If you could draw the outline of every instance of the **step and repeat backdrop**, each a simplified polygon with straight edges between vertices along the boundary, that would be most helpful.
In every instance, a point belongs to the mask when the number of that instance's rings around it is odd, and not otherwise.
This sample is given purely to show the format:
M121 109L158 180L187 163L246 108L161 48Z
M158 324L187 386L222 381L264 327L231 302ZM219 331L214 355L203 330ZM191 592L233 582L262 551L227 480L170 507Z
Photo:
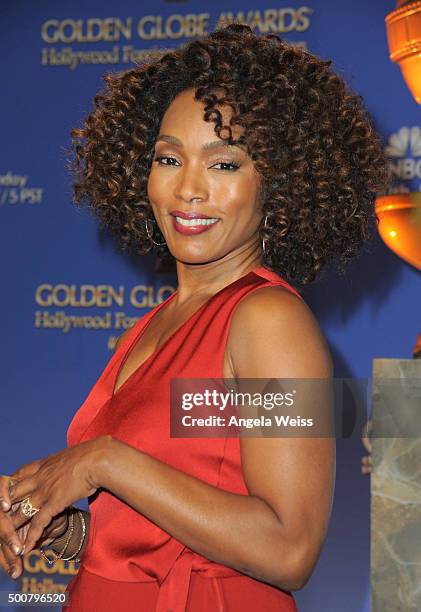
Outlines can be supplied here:
M333 0L215 0L211 4L202 0L122 0L117 3L106 0L62 2L2 1L0 9L2 33L0 40L2 70L0 184L1 298L0 302L1 352L0 473L8 474L23 464L65 447L67 426L111 355L117 336L176 289L177 281L173 271L160 267L154 255L135 257L124 254L87 211L72 204L72 187L68 169L70 131L91 111L93 95L103 86L102 75L131 67L152 50L169 49L232 20L242 20L261 34L271 31L329 60L363 98L383 139L393 179L390 191L421 191L421 150L420 109L407 89L397 66L389 61L384 18L395 6L391 0L340 2ZM421 325L420 273L391 253L376 235L367 250L349 268L345 278L332 271L302 293L320 322L334 357L336 376L370 378L373 358L409 358ZM370 513L370 477L360 474L360 460L364 451L358 436L337 439L337 477L334 506L327 541L316 570L307 586L295 595L301 612L361 612L369 609ZM78 569L70 562L48 567L36 550L26 559L24 575L16 582L1 575L0 589L33 592L60 592Z

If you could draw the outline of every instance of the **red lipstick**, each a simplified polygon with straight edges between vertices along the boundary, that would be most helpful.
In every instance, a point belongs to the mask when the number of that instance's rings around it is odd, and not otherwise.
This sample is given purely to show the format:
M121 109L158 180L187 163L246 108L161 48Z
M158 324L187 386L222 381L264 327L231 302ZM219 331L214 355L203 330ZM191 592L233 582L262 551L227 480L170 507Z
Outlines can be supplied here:
M185 212L177 210L175 210L170 213L171 215L180 217L187 220L194 219L198 219L202 218L206 219L213 218L209 216L199 212Z

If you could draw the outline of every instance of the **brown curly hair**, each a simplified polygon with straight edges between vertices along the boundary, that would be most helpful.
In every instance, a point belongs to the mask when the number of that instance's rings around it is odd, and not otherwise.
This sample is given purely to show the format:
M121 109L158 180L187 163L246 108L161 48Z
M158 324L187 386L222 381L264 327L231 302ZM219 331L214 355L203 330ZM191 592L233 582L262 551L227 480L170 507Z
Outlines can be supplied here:
M311 283L326 264L335 260L342 271L369 238L378 221L374 209L374 197L386 189L388 180L387 165L379 137L375 131L361 97L350 91L342 78L330 69L331 63L282 40L275 34L257 35L247 26L234 23L168 52L164 52L144 64L118 74L103 76L107 87L94 97L94 109L87 118L83 127L72 130L75 159L74 201L78 204L85 200L111 232L119 236L123 249L131 247L144 254L154 247L145 231L145 218L154 220L147 194L147 181L153 158L153 149L163 115L175 96L183 90L195 88L195 98L205 104L204 120L215 122L215 134L231 143L243 143L263 179L261 191L263 218L267 215L266 227L260 226L260 238L265 240L266 255L262 255L262 264L276 272L292 284ZM215 107L225 103L233 109L230 123L245 127L239 140L233 140L231 127L223 124L220 111ZM159 256L171 256L165 244L157 250ZM157 226L154 236L155 242L165 242Z

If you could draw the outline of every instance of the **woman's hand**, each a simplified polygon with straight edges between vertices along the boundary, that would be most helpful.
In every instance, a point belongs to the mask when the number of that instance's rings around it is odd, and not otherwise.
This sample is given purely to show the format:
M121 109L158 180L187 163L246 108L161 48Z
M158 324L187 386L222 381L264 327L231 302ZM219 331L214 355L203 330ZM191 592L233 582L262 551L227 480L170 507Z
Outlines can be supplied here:
M2 474L0 477L0 568L12 578L20 574L22 567L22 561L19 555L22 551L24 535L20 536L15 530L11 517L12 510L9 489L11 482L11 477Z
M12 474L13 484L10 491L10 497L13 503L27 499L38 510L30 519L23 514L21 504L12 515L12 521L15 528L19 528L29 521L29 527L24 540L26 554L31 551L52 519L61 513L75 502L91 495L101 486L98 477L100 466L107 451L111 436L101 436L95 439L73 446L45 458L24 466ZM32 471L32 475L27 475L28 471Z
M14 556L18 555L22 549L23 543L17 534L9 513L11 507L10 488L12 484L12 480L10 476L0 475L0 542L3 548L2 555L4 550L8 549L10 552L14 551ZM27 475L31 474L31 470L28 470Z
M18 504L12 506L10 494L10 489L13 484L13 480L10 476L0 475L0 568L13 577L17 577L22 572L22 560L19 555L22 553L23 543L28 528L23 528L22 531L17 531L12 520L13 510L17 508ZM31 476L36 469L32 466L24 466L22 469L22 475Z
M0 568L11 577L15 579L21 575L23 567L22 559L20 555L14 553L8 545L2 542L0 549ZM26 525L17 530L16 534L23 542L28 528ZM8 515L9 521L12 511L19 505L18 503L13 505L7 513L3 512L4 515ZM23 549L21 545L19 549Z
M66 511L54 518L43 532L41 537L37 543L37 547L46 546L65 533L68 528L68 513ZM0 566L12 579L16 579L21 576L23 569L23 561L21 556L13 554L8 546L2 546L0 549ZM30 526L30 520L16 531L21 541L24 541ZM19 507L21 502L16 502L7 513L10 517Z
M22 527L16 530L12 520L13 513L18 510L20 503L18 502L12 504L9 490L13 480L10 476L0 476L0 498L1 502L0 519L0 568L13 578L17 578L21 575L23 567L22 559L20 555L23 548L22 544L29 529L30 523L28 520ZM43 532L39 545L47 545L66 531L68 526L68 516L66 512L56 517L55 517ZM20 469L21 476L29 477L35 473L35 466L29 464ZM17 546L14 553L12 548Z

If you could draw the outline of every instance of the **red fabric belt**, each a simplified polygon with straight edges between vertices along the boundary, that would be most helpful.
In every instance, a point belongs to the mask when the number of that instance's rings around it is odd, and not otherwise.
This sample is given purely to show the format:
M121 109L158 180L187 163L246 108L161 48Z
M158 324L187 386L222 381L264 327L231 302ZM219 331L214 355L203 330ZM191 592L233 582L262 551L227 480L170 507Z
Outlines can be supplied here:
M198 572L205 577L211 579L215 593L217 605L214 612L224 612L223 595L221 588L217 578L232 576L239 576L238 572L229 568L215 565L204 566L200 565L201 561L197 562L197 557L191 550L184 549L180 554L160 586L156 609L156 612L185 612L187 605L190 581L192 571Z

